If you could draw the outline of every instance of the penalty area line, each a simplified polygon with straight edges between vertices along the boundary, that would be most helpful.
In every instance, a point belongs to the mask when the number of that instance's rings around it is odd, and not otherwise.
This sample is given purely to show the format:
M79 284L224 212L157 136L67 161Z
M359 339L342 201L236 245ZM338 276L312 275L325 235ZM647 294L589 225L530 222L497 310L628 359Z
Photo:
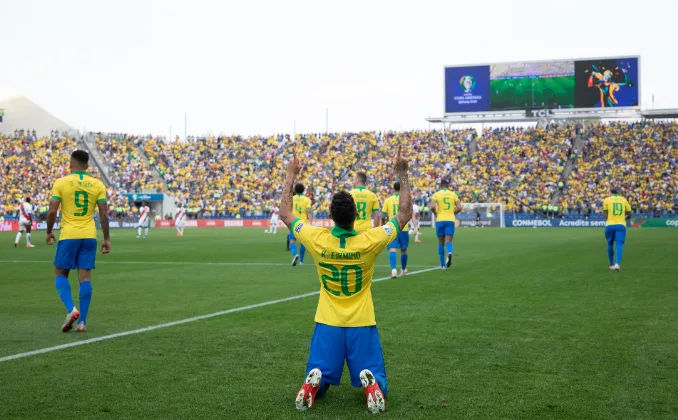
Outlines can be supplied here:
M211 318L277 304L302 299L320 294L319 290L307 293L289 297L240 307L175 321L146 327L134 330L117 333L69 343L22 353L0 357L0 363L56 351L79 346L131 335L143 333ZM408 273L408 276L440 269L439 266L415 271ZM373 283L393 279L390 277L381 277L383 278L374 279Z

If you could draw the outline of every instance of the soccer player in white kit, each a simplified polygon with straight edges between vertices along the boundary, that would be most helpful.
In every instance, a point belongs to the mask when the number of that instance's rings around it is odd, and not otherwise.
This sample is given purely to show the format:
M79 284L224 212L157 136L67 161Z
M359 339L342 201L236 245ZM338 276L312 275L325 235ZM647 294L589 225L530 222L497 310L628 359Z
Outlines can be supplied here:
M26 248L32 248L35 246L30 243L31 232L32 226L32 221L33 209L31 204L31 198L27 197L24 202L20 204L18 208L19 218L19 231L17 234L15 241L14 246L17 247L22 235L23 231L26 230Z
M411 228L409 232L410 232L410 235L414 234L415 236L415 241L416 243L420 243L419 237L420 233L419 226L419 218L420 210L418 205L414 204L413 205L413 215L411 220L410 221Z
M148 238L150 209L145 201L143 201L141 206L139 210L140 214L138 224L138 232L137 239L141 237L142 231L142 227L145 228L145 232L144 237Z
M175 218L175 225L177 232L177 236L183 236L184 229L185 225L185 211L180 202L178 205L178 209Z
M267 232L269 232L276 235L277 231L279 222L279 208L275 206L272 210L272 214L271 215L269 228Z

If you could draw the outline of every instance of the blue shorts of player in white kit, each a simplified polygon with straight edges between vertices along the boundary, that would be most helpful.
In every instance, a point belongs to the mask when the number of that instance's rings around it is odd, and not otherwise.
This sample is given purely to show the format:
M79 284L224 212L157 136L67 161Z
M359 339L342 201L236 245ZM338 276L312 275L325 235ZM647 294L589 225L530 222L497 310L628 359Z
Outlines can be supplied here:
M90 270L95 268L95 263L97 247L97 240L93 238L85 239L67 239L58 241L54 262L55 267L66 270L79 269Z
M611 225L606 226L605 231L605 237L609 245L615 242L619 242L623 244L625 242L626 234L626 226L619 224Z
M409 241L409 232L405 231L406 232L400 232L397 236L395 240L388 245L387 249L391 249L395 248L397 249L406 250L408 249Z
M360 372L364 369L369 369L373 374L382 392L386 396L388 389L383 354L376 325L360 327L337 327L324 324L316 323L314 333L311 341L309 358L307 366L307 375L314 368L320 369L322 373L322 379L317 396L319 397L326 392L330 385L339 385L343 370L345 359L349 369L352 387L361 387Z
M438 237L449 236L453 237L455 232L456 224L454 221L436 221L436 234Z

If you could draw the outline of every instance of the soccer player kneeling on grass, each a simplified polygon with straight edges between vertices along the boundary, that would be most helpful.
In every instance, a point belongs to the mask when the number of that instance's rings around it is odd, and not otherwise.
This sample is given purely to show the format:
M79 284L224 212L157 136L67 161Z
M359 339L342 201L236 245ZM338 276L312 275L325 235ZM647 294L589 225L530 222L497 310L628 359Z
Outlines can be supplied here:
M345 360L349 368L352 386L364 388L368 410L374 414L385 410L385 398L388 390L383 355L376 325L371 289L375 260L388 244L394 241L412 216L411 194L407 171L409 163L400 156L400 148L393 164L400 182L399 211L393 220L380 227L368 229L359 234L354 229L358 211L353 197L346 191L335 192L331 202L330 213L335 225L332 230L312 226L295 217L293 210L293 188L296 175L301 171L301 165L295 156L288 166L280 212L282 221L294 232L296 239L306 246L316 262L321 285L319 301L315 318L316 326L311 342L305 380L296 397L296 407L302 411L313 406L316 397L320 397L333 385L339 385Z

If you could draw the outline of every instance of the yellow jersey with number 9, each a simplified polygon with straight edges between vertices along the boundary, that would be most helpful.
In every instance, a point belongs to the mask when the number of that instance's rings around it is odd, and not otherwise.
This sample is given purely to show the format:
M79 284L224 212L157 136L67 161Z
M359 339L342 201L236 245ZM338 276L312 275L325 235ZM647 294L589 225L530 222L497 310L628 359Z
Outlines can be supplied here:
M397 222L393 221L381 226L359 233L354 230L348 231L337 226L331 230L310 226L297 218L292 224L292 229L297 240L305 246L312 256L316 264L321 286L315 321L323 324L340 327L356 327L376 325L371 290L375 260L380 254L397 236L399 231Z
M389 197L384 201L384 205L381 212L387 214L389 219L394 219L397 214L398 214L399 210L399 193ZM409 223L401 230L405 232L409 231Z
M446 189L442 189L434 194L432 198L436 203L437 212L436 221L455 221L455 214L454 212L456 203L460 201L457 195L453 192Z
M379 204L377 196L371 191L370 191L363 186L359 186L350 191L356 205L357 211L357 217L354 226L355 230L360 233L372 228L372 213L379 211Z
M61 201L61 218L59 240L72 239L87 239L96 238L96 229L93 217L99 202L106 201L106 188L100 180L89 176L86 172L74 172L70 175L56 180L53 187L52 198Z
M626 213L631 212L631 208L627 200L616 194L605 198L603 205L603 211L607 211L607 219L606 226L619 224L626 225Z
M298 218L305 222L306 222L308 218L307 211L310 206L311 208L311 200L306 196L300 194L296 194L293 198L293 214Z

